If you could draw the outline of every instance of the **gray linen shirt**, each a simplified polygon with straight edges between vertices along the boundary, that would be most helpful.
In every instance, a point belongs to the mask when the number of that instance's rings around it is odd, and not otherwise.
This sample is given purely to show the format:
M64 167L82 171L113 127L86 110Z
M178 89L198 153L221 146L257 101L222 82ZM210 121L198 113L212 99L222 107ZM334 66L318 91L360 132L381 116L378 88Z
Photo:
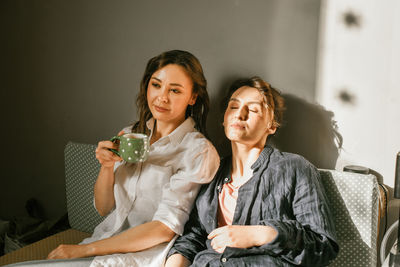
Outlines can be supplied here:
M177 253L181 254L190 260L196 266L324 266L329 264L337 255L339 248L337 243L334 225L328 201L321 183L318 170L310 163L301 156L283 152L269 146L266 146L253 166L253 177L240 187L232 225L266 225L271 226L277 230L278 234L274 241L258 247L252 247L246 249L227 247L222 254L213 250L207 236L211 231L217 228L218 195L222 188L223 184L230 181L232 157L225 158L221 162L220 167L213 181L208 185L203 186L197 198L189 220L185 227L183 235L177 239L169 255Z

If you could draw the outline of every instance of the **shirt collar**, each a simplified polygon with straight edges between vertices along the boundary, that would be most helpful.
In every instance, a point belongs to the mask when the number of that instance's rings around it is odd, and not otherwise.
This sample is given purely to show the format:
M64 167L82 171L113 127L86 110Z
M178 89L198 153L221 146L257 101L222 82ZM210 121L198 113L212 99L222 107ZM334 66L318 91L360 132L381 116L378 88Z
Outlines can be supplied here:
M182 140L186 133L195 131L195 127L194 129L195 124L194 120L190 116L173 131L168 135L162 138L164 138L169 139L172 144L175 145L179 144ZM155 120L153 117L147 121L146 124L147 128L151 131L150 137L153 133L154 125L155 124Z
M256 161L255 161L251 167L253 170L254 171L255 171L262 165L266 164L269 160L269 158L273 150L272 146L266 145L260 154L260 155Z
M228 156L223 158L223 160L221 160L221 165L223 166L221 169L221 177L223 177L223 184L225 184L231 182L232 178L231 172L232 168L232 155L230 155Z
M253 175L257 170L258 168L269 161L269 158L273 150L274 149L270 146L268 145L264 147L264 148L257 159L253 164L251 167L253 170ZM232 162L232 155L228 155L230 156L224 158L223 162L225 163L223 169L222 167L221 177L223 177L222 183L227 183L231 182L232 178L231 174Z

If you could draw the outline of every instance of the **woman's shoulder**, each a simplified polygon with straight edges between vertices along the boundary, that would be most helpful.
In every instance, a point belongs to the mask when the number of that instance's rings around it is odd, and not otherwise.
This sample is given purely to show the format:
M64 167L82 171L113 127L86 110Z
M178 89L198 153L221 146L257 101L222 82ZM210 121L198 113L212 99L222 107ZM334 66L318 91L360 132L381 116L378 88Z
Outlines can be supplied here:
M319 176L318 169L309 161L301 155L293 153L287 152L276 151L271 154L271 160L267 168L273 170L278 173L279 181L282 181L288 179L294 181L297 185L306 184L310 183L314 178Z
M187 132L182 140L181 145L189 147L196 150L211 149L215 150L215 148L211 141L208 139L201 133L197 131L192 131L194 132Z
M271 154L271 163L274 163L278 165L291 166L297 168L305 168L316 167L304 157L301 155L295 153L287 152L283 152L275 148L274 148L272 153Z

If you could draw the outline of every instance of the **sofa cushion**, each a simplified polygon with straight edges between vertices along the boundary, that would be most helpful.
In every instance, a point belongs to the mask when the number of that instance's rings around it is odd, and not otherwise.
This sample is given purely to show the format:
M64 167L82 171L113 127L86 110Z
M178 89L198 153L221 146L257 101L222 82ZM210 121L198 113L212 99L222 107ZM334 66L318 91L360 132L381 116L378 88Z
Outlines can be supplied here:
M69 222L72 228L83 232L92 233L94 229L104 218L98 214L93 205L93 192L94 184L97 178L98 173L100 169L100 165L95 157L95 152L96 146L89 144L81 144L70 142L66 145L65 152L65 164L66 186L67 208Z

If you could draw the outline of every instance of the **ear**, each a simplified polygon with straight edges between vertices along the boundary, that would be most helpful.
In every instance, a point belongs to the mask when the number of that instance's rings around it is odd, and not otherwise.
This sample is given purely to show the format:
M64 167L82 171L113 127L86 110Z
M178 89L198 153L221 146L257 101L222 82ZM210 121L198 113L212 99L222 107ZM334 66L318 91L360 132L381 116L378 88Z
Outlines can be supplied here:
M190 99L188 104L190 105L194 105L196 103L197 97L199 95L195 94L192 94L191 99Z
M270 125L267 129L268 136L269 135L271 135L275 133L277 129L277 127L273 125L271 127Z

